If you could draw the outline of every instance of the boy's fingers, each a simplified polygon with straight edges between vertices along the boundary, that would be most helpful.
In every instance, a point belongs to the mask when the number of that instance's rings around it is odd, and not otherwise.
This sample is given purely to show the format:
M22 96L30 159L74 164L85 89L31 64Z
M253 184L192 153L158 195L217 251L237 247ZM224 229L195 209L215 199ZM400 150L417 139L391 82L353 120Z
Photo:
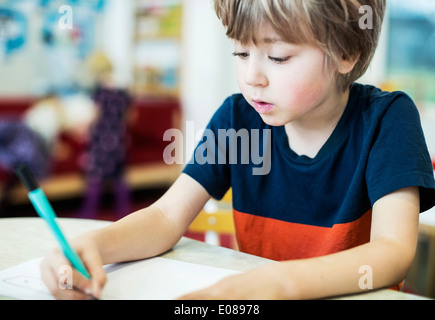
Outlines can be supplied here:
M84 264L92 279L88 279L75 269L71 265L62 253L57 249L50 252L41 264L41 271L42 279L46 284L53 296L58 299L77 299L100 298L102 289L106 282L106 274L103 268L103 262L96 247L80 244L76 246L77 253Z
M96 298L100 298L102 289L104 286L106 282L106 274L102 266L92 265L88 270L91 276L90 291L91 289L92 295Z
M41 264L41 277L52 295L57 299L89 299L89 295L85 294L84 291L76 289L76 282L74 282L74 278L79 279L80 277L74 273L67 260L60 254L55 253L49 255L49 257L43 260Z
M85 278L81 273L76 270L72 268L70 269L72 272L72 278L73 286L74 288L82 291L89 294L91 293L91 281Z
M95 298L100 298L102 289L106 282L106 274L103 268L103 262L98 252L90 251L84 254L83 259L86 267L91 276L90 287L88 288L92 293Z

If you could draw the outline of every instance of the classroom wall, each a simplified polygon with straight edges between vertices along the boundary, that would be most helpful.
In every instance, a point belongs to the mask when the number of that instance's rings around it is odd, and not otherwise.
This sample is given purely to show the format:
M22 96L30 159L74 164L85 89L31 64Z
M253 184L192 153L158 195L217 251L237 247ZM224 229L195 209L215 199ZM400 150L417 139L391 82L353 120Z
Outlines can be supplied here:
M381 86L385 80L387 72L387 60L388 42L388 38L389 26L388 19L384 19L381 35L379 41L378 47L372 62L367 71L358 81L359 82L365 84L369 84L377 86Z
M41 21L38 16L32 14L28 22L30 27L29 28L28 40L26 43L24 48L17 53L9 57L2 56L0 60L0 95L10 95L17 96L38 93L44 84L44 80L38 76L46 69L45 59L41 59L43 54L40 43L38 40Z
M181 70L182 74L181 95L185 120L193 121L198 129L205 127L211 116L227 96L238 91L235 68L235 60L232 56L232 43L226 38L224 30L213 11L212 1L196 0L188 0L183 2L183 21ZM45 52L40 42L41 18L37 15L29 13L29 40L23 50L0 63L0 95L18 96L39 95L47 86L46 74L49 68L44 57ZM107 2L107 7L97 26L97 46L107 53L115 67L114 74L117 85L128 86L132 83L132 74L134 23L134 0L112 0Z
M236 77L235 60L232 56L233 48L231 41L227 39L224 29L214 13L211 1L197 0L184 1L183 51L182 64L182 98L184 109L185 121L194 121L196 129L205 128L210 118L228 95L239 92Z
M193 121L198 130L204 128L213 114L222 103L226 97L239 91L236 78L235 60L232 55L233 49L231 41L227 39L224 29L216 16L212 7L212 1L196 0L183 1L183 17L181 71L181 99L183 107L183 124L187 121ZM132 42L134 23L134 8L132 0L112 0L104 15L102 47L109 53L116 66L116 77L120 83L130 84L132 79Z
M107 7L102 18L101 42L100 45L102 50L107 53L108 56L114 65L114 75L116 83L120 86L127 87L132 83L132 60L133 50L132 45L133 41L135 12L134 11L134 1L130 0L112 0L107 2Z

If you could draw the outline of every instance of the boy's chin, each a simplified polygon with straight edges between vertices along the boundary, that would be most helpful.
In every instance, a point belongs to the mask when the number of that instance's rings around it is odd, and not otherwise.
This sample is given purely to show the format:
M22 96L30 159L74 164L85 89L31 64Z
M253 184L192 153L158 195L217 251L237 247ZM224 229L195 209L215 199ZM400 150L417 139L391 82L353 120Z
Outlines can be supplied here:
M264 123L270 126L275 127L280 127L285 125L287 123L283 121L284 120L278 118L277 116L267 115L260 115Z

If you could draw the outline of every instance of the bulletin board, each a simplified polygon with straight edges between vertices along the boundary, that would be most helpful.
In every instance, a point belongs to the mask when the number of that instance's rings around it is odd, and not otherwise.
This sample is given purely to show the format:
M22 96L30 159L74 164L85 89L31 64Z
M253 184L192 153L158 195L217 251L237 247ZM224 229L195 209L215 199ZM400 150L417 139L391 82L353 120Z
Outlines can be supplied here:
M107 0L0 0L0 73L3 77L0 81L0 92L4 95L14 94L27 95L43 95L47 93L55 93L62 94L77 90L81 85L82 76L80 72L83 61L96 49L97 32L101 17L104 13ZM18 77L22 72L26 72L26 77Z

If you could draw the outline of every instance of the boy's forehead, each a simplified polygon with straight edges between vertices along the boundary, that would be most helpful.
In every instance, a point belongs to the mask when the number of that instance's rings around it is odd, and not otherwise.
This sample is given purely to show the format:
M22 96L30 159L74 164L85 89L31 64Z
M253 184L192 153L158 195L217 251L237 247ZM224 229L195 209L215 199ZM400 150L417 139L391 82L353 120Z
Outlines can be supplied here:
M261 21L256 31L253 35L253 42L257 44L267 45L278 44L282 44L299 45L304 43L299 40L295 41L298 37L294 37L290 31L284 34L274 28L270 22L266 21Z
M272 43L281 42L285 41L282 38L272 26L269 22L263 21L262 21L259 26L255 35L257 41L261 43L267 44Z
M236 30L236 32L232 32L230 37L238 43L242 45L246 45L253 44L257 46L262 45L288 44L297 46L307 44L314 44L311 38L306 37L307 33L301 31L298 27L297 30L284 27L280 29L276 29L269 20L263 18L256 21L248 26L246 25L237 25L242 28Z

